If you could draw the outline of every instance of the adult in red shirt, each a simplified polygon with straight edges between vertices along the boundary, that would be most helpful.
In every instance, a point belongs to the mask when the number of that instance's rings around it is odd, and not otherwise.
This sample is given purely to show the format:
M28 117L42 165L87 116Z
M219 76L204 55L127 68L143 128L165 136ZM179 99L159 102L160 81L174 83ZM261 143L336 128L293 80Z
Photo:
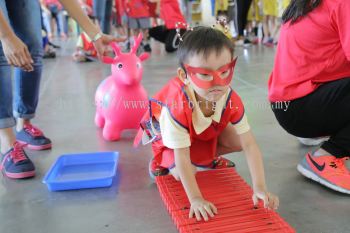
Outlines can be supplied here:
M179 4L177 0L153 0L157 3L156 12L159 11L159 17L164 21L164 25L154 27L149 30L149 35L155 39L165 44L165 50L168 52L173 52L177 50L179 42L176 31L176 23L183 23L178 26L183 29L180 30L182 35L185 31L186 26L182 25L186 23L186 21L180 9Z
M128 18L128 28L131 29L133 36L137 36L141 31L143 35L143 39L142 43L143 49L147 52L151 52L150 41L148 40L149 36L149 31L148 31L151 26L150 23L150 18L149 1L147 0L127 0L126 3L126 10ZM129 43L128 48L130 45Z
M283 23L273 70L269 82L269 98L272 108L279 123L287 132L298 137L310 138L326 136L330 136L329 140L323 143L320 148L313 153L308 153L298 165L298 169L303 175L337 191L350 194L350 173L344 163L350 154L350 13L350 0L292 0L282 17Z
M130 31L128 28L128 21L126 11L126 1L124 0L114 0L115 4L114 4L116 16L116 28L118 35L125 37L130 37Z

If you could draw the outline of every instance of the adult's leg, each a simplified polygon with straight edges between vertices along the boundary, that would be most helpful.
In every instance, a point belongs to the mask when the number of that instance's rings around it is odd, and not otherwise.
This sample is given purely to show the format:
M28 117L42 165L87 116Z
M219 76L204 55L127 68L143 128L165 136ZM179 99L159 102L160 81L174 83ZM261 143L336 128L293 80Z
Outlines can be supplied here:
M93 8L94 14L98 20L100 24L100 26L104 34L105 32L107 35L110 31L110 21L112 6L112 0L94 0L93 3Z
M279 123L289 133L298 137L311 138L326 136L330 136L329 140L322 144L321 148L333 155L340 158L350 155L350 78L345 78L340 80L335 81L324 84L312 93L304 97L288 102L283 103L283 102L272 103L272 108Z
M41 33L41 25L40 6L38 0L20 0L14 1L8 0L7 3L8 14L12 25L17 36L27 45L32 58L34 62L33 65L34 70L31 72L26 72L19 68L15 68L15 83L13 114L17 119L17 141L26 143L30 149L38 150L51 148L51 141L43 135L43 133L38 129L30 124L30 120L34 117L38 103L40 82L42 69L42 59L43 53ZM23 17L18 17L19 14Z
M15 141L15 137L11 128L16 125L14 116L13 118L12 97L12 88L11 69L10 65L9 65L3 52L2 44L0 42L0 144L1 142L0 149L0 153L3 154L11 148ZM0 0L0 7L2 12L8 23L9 23L8 13L5 0Z
M35 112L38 104L39 91L42 69L42 59L43 53L41 31L40 4L35 0L23 0L11 1L7 1L8 14L12 25L16 34L27 46L34 62L33 65L34 70L31 72L26 72L19 68L15 68L15 82L14 105L14 116L18 118L27 119L31 119L35 116ZM21 18L17 16L21 14Z
M16 140L12 127L15 125L15 120L13 116L12 103L12 91L11 68L8 64L3 51L3 46L1 43L0 48L0 140L1 144L0 151L0 169L3 174L11 178L27 178L35 175L35 167L24 151L21 145L15 142ZM8 23L13 22L9 20L8 1L0 0L0 9ZM22 6L20 3L18 7Z
M327 187L340 192L350 194L350 173L345 164L345 160L350 154L350 77L324 84L311 94L290 102L289 107L283 110L274 111L277 118L283 127L292 134L301 137L311 138L330 135L330 139L322 144L321 148L313 153L307 153L298 165L297 168L300 173L306 177L318 182Z
M65 11L61 10L57 13L57 18L58 32L62 38L66 38L65 26L66 22L66 17L64 16L64 12Z
M106 0L104 10L104 12L101 23L103 33L108 34L110 33L111 23L112 5L112 0Z
M93 0L93 11L94 15L97 19L100 24L101 29L102 27L102 20L104 13L105 5L105 1L107 0Z
M52 32L51 25L50 21L51 23L51 15L49 14L50 13L43 10L42 13L43 24L46 31L49 37L52 37Z
M160 25L149 29L149 33L150 37L154 38L154 39L163 43L165 43L166 38L169 31L164 25Z
M232 23L233 28L235 33L234 33L235 35L238 34L238 30L237 17L237 3L235 3L235 4L228 7L228 22L231 26Z
M249 8L251 4L252 0L237 0L237 10L238 28L238 32L239 36L244 36L244 30L246 26L247 22L247 19Z
M13 116L12 101L12 85L11 72L11 68L8 64L3 52L1 44L0 45L0 144L0 153L3 154L11 148L15 141L15 137L12 128L16 124L15 119Z
M166 33L165 48L167 52L173 52L177 50L180 42L180 40L177 34L176 29L172 29L168 30L168 33ZM180 32L181 35L183 35L185 31L185 29L181 29Z

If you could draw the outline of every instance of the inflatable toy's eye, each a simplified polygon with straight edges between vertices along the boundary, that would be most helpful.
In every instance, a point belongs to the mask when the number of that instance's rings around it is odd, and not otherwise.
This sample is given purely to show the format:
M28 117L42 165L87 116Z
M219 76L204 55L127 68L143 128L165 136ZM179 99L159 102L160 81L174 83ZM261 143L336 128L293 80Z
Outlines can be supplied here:
M141 68L141 64L139 63L137 63L136 66L139 70Z
M122 69L123 68L123 64L122 63L118 63L117 66L118 69Z

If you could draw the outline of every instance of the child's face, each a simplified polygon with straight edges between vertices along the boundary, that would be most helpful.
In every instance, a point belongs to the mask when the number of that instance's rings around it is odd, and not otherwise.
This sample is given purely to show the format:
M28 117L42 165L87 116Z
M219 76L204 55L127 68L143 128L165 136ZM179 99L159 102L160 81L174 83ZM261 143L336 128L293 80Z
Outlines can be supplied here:
M225 21L227 24L227 17L224 15L219 15L217 18L217 20L219 20L221 25L224 26L225 26Z
M230 85L231 84L224 81L229 81L230 77L233 71L233 67L226 65L232 62L232 55L229 49L224 48L218 53L215 51L210 52L210 53L206 60L203 54L204 53L196 54L188 58L186 65L197 68L203 68L207 70L215 71L219 70L221 85L217 84L204 88L203 86L199 87L199 83L204 83L195 80L195 78L200 79L200 81L206 81L209 79L213 79L212 75L197 73L195 77L190 77L194 75L187 71L187 78L189 81L191 86L198 95L205 100L212 102L218 101L226 92Z

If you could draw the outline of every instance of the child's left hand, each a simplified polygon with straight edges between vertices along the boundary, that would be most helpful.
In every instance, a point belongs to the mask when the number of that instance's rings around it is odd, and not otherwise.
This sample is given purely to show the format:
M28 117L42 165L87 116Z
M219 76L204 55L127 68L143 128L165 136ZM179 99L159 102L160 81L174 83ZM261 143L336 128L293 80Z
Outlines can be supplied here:
M279 198L275 195L266 191L265 189L256 189L258 190L254 190L253 199L254 206L256 206L258 205L258 201L259 199L263 200L265 209L266 208L275 210L278 208L279 204Z

